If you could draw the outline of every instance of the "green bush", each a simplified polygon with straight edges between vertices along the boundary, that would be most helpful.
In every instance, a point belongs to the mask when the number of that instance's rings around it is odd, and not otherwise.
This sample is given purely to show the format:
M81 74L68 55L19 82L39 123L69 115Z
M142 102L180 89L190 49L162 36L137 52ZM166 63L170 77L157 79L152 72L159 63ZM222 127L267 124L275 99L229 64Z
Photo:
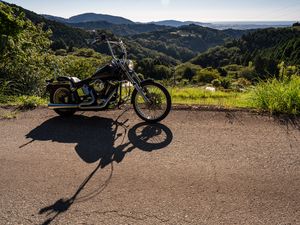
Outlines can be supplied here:
M239 77L246 79L253 82L253 81L257 80L258 75L257 74L255 71L256 70L252 67L245 67L247 68L243 68L239 73Z
M265 110L269 111L272 113L283 113L292 114L297 115L295 114L300 114L300 76L292 76L291 79L281 80L273 79L266 82L262 82L256 86L252 93L251 98L255 107Z
M88 58L92 57L96 55L96 53L93 49L81 48L82 49L77 49L74 54L76 56L84 57Z
M175 69L175 76L177 80L186 79L190 81L194 78L194 76L202 70L202 68L200 66L189 63L179 64Z
M55 51L55 55L60 56L66 56L67 54L67 50L63 49L59 49Z
M37 96L21 96L16 99L16 103L18 104L21 109L33 109L41 105L44 105L46 101L43 99Z
M209 68L204 68L197 72L197 73L193 79L194 82L199 83L206 83L204 84L210 83L214 80L216 79L220 79L220 75L217 69Z
M222 78L220 81L221 87L225 89L229 89L231 86L231 80L228 78Z
M242 89L244 89L250 86L251 84L252 83L248 80L244 78L240 78L238 79L234 82L231 85L232 89L238 90L238 91Z
M219 88L221 85L221 81L218 79L216 79L212 81L212 85L217 88Z

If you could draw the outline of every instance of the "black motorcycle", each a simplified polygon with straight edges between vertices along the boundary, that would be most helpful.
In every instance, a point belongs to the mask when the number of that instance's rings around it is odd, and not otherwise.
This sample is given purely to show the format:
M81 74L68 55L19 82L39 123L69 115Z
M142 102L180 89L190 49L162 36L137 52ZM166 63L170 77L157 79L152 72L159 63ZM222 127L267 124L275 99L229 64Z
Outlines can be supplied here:
M127 59L127 52L123 41L110 41L104 35L102 37L93 41L94 44L99 41L106 41L112 57L111 63L97 70L94 75L86 79L82 80L75 77L60 77L47 81L47 90L50 94L50 103L48 107L57 113L62 116L71 116L77 111L101 111L118 107L130 101L135 111L140 118L147 122L153 123L163 120L169 114L171 107L171 98L169 93L165 87L158 83L150 79L142 79L134 70L134 65L132 61ZM116 57L115 47L121 52L120 57Z

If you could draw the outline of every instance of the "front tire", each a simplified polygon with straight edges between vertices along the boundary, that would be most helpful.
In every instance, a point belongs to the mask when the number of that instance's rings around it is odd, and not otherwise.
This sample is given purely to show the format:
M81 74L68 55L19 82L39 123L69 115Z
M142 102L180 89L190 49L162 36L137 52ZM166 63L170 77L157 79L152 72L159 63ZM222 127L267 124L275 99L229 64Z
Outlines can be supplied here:
M143 120L150 123L155 123L161 121L167 117L171 109L171 97L167 89L162 85L153 81L144 81L141 85L147 98L151 101L146 103L141 93L139 93L135 88L132 95L132 101L134 109L137 115Z
M54 104L70 104L72 99L71 92L70 90L64 87L60 87L50 94L50 102ZM59 115L63 117L70 117L74 115L76 111L76 109L55 109L54 111Z

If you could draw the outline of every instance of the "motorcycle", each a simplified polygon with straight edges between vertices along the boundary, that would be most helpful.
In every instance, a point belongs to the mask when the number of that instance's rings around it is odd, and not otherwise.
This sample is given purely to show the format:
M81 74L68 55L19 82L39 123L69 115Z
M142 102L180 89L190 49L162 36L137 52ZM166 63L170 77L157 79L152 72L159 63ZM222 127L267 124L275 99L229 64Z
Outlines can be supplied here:
M166 118L171 109L171 98L167 88L151 79L142 79L134 70L134 65L133 61L127 59L127 53L126 48L122 40L116 41L109 41L104 34L101 37L94 40L92 44L102 41L106 42L112 57L110 63L100 68L89 78L81 80L76 77L70 77L62 76L55 79L47 80L47 85L46 89L50 94L50 102L47 107L53 110L61 116L71 116L77 111L99 111L116 108L129 102L132 104L137 115L144 121L152 123L158 122ZM120 57L116 57L115 48L121 50Z

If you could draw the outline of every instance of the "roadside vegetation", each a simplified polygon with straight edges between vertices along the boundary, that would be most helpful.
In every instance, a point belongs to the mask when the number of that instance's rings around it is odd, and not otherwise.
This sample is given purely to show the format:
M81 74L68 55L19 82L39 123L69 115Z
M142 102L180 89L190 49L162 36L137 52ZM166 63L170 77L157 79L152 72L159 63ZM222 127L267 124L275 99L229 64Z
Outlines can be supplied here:
M277 29L264 29L231 36L230 31L221 32L193 25L186 27L163 31L157 31L126 37L125 41L129 48L130 57L135 60L136 70L146 78L154 78L168 86L174 104L203 105L214 105L232 108L254 108L276 113L300 114L300 38L300 31L296 27ZM0 3L0 105L14 105L24 109L30 109L47 103L47 96L45 92L45 80L54 78L58 76L76 76L82 79L91 75L99 65L103 65L111 59L101 43L93 49L87 44L83 44L85 39L92 37L87 31L77 29L55 22L51 22L31 12L25 12L19 8ZM72 34L78 38L83 42L77 43L72 42ZM216 36L216 47L211 42L211 36ZM117 38L113 33L106 33L111 38ZM177 39L176 45L172 44ZM203 36L203 44L200 40Z
M282 80L274 79L269 80L266 82L262 82L258 84L255 88L252 93L251 100L254 107L274 113L283 113L287 114L300 115L300 76L293 76L289 79Z
M229 108L250 108L252 107L249 96L250 96L248 92L244 93L243 92L229 91L212 91L206 90L202 87L178 87L176 88L169 88L170 93L172 97L173 104L180 105L194 105L215 106L219 106Z

